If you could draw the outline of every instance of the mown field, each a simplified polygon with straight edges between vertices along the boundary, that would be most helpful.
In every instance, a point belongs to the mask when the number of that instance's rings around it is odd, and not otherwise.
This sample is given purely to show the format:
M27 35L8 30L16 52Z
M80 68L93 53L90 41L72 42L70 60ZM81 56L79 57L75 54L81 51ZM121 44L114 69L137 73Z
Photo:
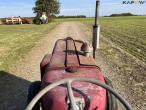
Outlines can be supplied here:
M146 87L146 17L142 16L136 16L134 17L101 17L100 22L101 28L100 45L100 49L98 49L96 54L97 64L101 61L101 65L99 65L104 73L108 77L112 80L115 90L122 91L121 95L127 99L133 106L137 110L146 110L140 108L145 108L145 101L146 93L145 95ZM78 19L57 19L53 22L47 25L0 25L0 70L6 71L12 65L17 63L17 61L29 52L35 44L59 23L69 21L79 21L85 24L83 28L85 28L85 32L89 33L89 37L87 38L91 43L92 35L92 26L94 22L94 18ZM123 94L126 93L126 95ZM68 30L63 30L66 31Z
M100 19L101 31L101 35L107 39L111 41L116 45L132 55L142 61L146 63L146 16L137 16L133 17L104 17ZM91 18L87 19L80 19L80 21L84 23L90 27L92 28L92 26L91 24L95 21Z
M29 51L41 37L43 37L59 23L55 22L54 22L47 25L35 25L31 24L27 25L0 25L0 70L7 70L11 65L16 63L16 61Z
M144 110L145 106L145 101L146 93L145 95L146 87L146 17L142 16L137 16L133 17L105 17L100 19L101 30L100 43L100 49L97 50L96 58L98 63L101 57L99 56L102 56L102 60L104 63L108 65L108 67L104 66L104 64L101 64L100 66L104 72L106 76L110 78L111 79L116 90L121 91L122 96L126 97L126 98L130 103L134 109L135 110ZM92 29L92 25L94 21L94 20L90 18L91 19L80 19L79 21L83 23L89 27L91 29ZM111 68L107 71L104 71L108 68ZM91 36L89 36L89 37L91 41ZM126 95L123 94L126 93Z
M92 26L94 22L94 18L87 18L82 19L82 18L77 19L73 18L75 19L56 19L56 22L51 23L47 25L0 25L0 69L6 69L18 59L21 57L34 46L37 41L46 34L54 27L59 23L57 22L72 21L79 21L85 24L92 29ZM100 19L101 31L101 35L106 39L112 42L119 47L133 56L146 63L146 17L140 16L136 16L138 17L103 17ZM103 50L104 54L109 54L109 53ZM101 40L102 42L102 37Z

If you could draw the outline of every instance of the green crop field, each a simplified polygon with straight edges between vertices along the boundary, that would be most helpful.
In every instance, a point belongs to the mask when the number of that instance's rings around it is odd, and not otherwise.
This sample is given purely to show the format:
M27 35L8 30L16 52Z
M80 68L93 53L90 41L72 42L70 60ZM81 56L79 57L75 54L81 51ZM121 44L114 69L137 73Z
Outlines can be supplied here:
M135 16L133 17L103 17L100 19L101 29L101 35L108 40L109 40L119 47L121 48L135 57L142 61L146 63L146 16ZM92 18L87 18L89 19L81 19L79 20L87 25L91 28L94 21Z
M47 25L35 25L31 24L27 25L0 25L0 70L4 69L8 69L10 65L11 65L21 57L33 47L38 40L42 37L43 37L52 29L59 23L55 22Z

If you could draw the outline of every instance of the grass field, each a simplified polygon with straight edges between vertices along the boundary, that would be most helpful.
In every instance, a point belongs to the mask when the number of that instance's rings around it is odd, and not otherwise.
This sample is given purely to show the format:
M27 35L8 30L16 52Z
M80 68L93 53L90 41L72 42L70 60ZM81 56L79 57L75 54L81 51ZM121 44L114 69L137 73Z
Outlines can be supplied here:
M135 16L133 17L105 17L100 19L101 30L100 43L100 49L97 50L96 58L97 60L97 64L101 57L103 62L108 65L110 69L108 70L111 72L104 72L108 78L109 77L112 81L113 83L115 88L119 88L117 90L126 92L128 91L127 95L128 97L127 99L131 104L135 110L141 110L145 108L144 101L145 101L146 81L146 16ZM91 19L82 19L78 20L85 24L91 29L92 29L92 25L94 21L94 20L90 18ZM106 67L103 64L99 66L103 69L101 70L104 71ZM122 90L122 88L124 88L127 90Z
M108 40L112 41L113 43L124 50L137 58L142 61L146 63L146 17L144 16L136 16L134 17L107 17L101 18L100 22L101 24L101 35ZM88 18L90 19L81 19L79 20L87 25L91 28L94 21L92 18Z
M79 21L85 24L89 27L92 28L93 22L94 24L94 19L92 18L87 18L85 19L57 19L56 22L47 25L43 25L37 26L39 25L0 25L0 69L6 69L18 59L21 57L31 49L39 39L49 32L58 22L71 21ZM116 45L137 58L142 61L146 63L146 17L140 16L136 16L138 17L102 17L100 21L101 27L101 34L104 36L100 39L104 38L112 42ZM111 48L106 47L106 50L104 47L102 52L106 55L111 54Z
M101 69L105 75L107 77L112 80L115 90L119 92L123 97L127 98L127 101L130 102L135 109L133 110L145 110L145 105L146 77L146 17L142 16L136 16L132 17L102 17L100 20L101 30L100 43L100 47L96 53L96 58L97 64ZM12 64L16 64L18 60L28 53L37 42L59 23L69 21L79 21L85 25L79 23L79 26L83 26L79 32L85 32L85 37L87 34L87 38L91 43L92 35L92 26L94 23L94 18L78 19L70 19L57 19L53 22L47 25L0 25L0 72L2 73L0 76L5 76L3 70L7 72L12 65ZM23 78L25 75L29 75L28 78L33 75L28 73L35 73L34 68L30 67L32 69L24 71L29 74L23 74L22 75L23 71L17 73ZM9 82L6 76L2 81L9 83L6 85L1 84L8 89L10 85L14 89L19 89L14 87L15 83ZM22 86L26 84L20 84L25 81L21 81L19 79L16 83L20 82L19 86L24 87ZM70 31L65 28L64 32L68 32L72 31L70 28ZM17 67L19 70L19 61ZM22 69L25 70L29 67ZM12 79L15 82L14 77ZM32 74L35 76L37 74ZM22 96L24 95L19 94ZM61 29L63 28L58 28ZM11 76L10 79L11 80Z
M0 70L4 70L9 68L13 63L15 64L18 59L28 52L35 44L41 37L43 37L52 29L59 23L55 22L47 25L0 25Z

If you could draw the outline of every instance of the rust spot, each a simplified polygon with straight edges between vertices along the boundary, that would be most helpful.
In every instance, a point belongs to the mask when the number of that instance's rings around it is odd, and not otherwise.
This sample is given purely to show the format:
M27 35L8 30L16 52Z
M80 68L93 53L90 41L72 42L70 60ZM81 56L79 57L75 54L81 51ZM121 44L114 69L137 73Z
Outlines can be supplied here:
M76 67L67 67L66 70L67 72L74 73L78 72L78 68Z

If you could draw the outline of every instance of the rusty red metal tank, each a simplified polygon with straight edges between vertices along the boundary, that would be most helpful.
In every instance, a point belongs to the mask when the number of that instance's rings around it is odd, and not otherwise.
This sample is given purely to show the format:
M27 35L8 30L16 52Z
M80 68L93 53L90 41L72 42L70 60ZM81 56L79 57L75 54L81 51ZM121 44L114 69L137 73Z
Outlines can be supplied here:
M61 39L56 42L54 49L51 55L47 54L43 59L41 63L41 80L42 80L41 84L41 88L45 87L49 84L55 81L60 80L65 78L80 77L90 78L98 80L102 82L103 83L105 83L104 77L100 69L96 64L95 60L91 57L86 57L85 58L84 53L81 49L83 43L82 41L74 40L72 38L69 38L65 39ZM85 108L82 110L105 110L107 98L106 94L106 90L100 87L90 83L84 82L76 82L72 84L73 89L75 98L77 100L79 100L80 107ZM70 103L68 100L67 90L64 84L55 88L50 91L41 99L42 105L44 110L69 110Z

